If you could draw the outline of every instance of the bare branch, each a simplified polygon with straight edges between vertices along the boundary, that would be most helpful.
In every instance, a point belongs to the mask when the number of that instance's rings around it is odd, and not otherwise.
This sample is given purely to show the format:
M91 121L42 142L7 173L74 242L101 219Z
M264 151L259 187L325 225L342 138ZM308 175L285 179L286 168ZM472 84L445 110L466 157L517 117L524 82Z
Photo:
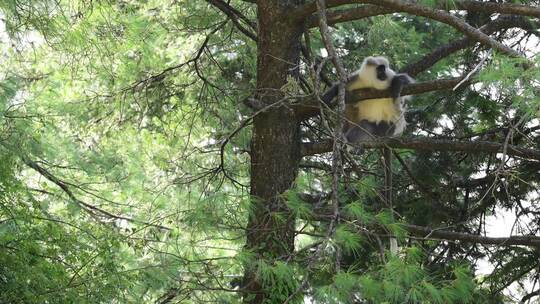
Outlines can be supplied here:
M463 20L441 9L435 9L417 4L412 2L405 2L397 0L336 0L328 2L328 7L333 7L348 4L360 3L376 5L395 12L405 12L414 15L421 16L445 23L453 27L462 32L469 37L487 46L514 57L522 57L521 54L507 46L493 39L467 23ZM519 5L492 5L485 6L488 12L495 12L505 14L516 14L535 15L538 8ZM315 3L312 2L300 8L292 13L295 18L306 18L311 14L316 11ZM472 1L460 1L471 10L476 10L484 12L484 2ZM360 18L365 14L369 13L361 10L358 16ZM354 17L349 15L347 20L354 20ZM527 12L531 9L531 13Z
M401 94L403 96L412 95L416 95L428 92L452 89L459 83L464 79L461 77L456 77L458 78L444 79L415 83L403 87ZM348 92L347 97L347 102L355 102L368 99L379 98L391 97L389 90L363 89L359 89ZM468 81L465 83L469 83L472 81Z
M516 51L493 39L479 30L473 27L460 18L446 12L446 11L434 9L411 2L405 2L397 0L359 0L360 3L370 3L414 15L421 16L442 22L447 24L462 32L469 37L485 45L495 49L501 52L514 57L522 57L522 55Z
M499 3L479 1L463 0L440 0L437 4L437 8L445 10L463 10L487 13L491 14L495 13L511 15L519 15L535 17L540 17L540 8L535 6L531 6L509 3ZM335 7L348 4L361 3L366 3L365 1L359 0L332 0L328 2L328 7ZM308 3L302 9L306 15L316 11L313 3ZM383 4L384 0L380 2Z
M326 5L325 0L316 0L318 1L317 5L319 14L319 26L322 38L329 55L337 71L340 82L338 88L338 102L337 107L338 121L333 132L334 138L332 150L333 151L332 160L332 202L334 214L333 215L334 218L329 227L329 234L333 234L335 228L339 222L339 195L338 193L340 174L342 167L341 151L343 147L343 142L341 141L344 124L343 116L345 109L345 84L347 80L347 74L334 46L332 38L329 32L326 15ZM339 263L339 258L337 258L335 263Z
M70 190L70 185L55 176L47 170L34 161L33 161L26 157L23 157L22 160L25 164L56 185L67 195L72 202L80 206L84 210L92 215L97 215L111 219L120 220L124 220L129 222L133 222L146 225L146 226L158 228L162 230L171 230L170 228L163 226L146 222L136 220L132 218L123 216L117 215L82 201L76 197L74 193Z
M299 7L291 12L291 16L300 20L301 20L316 12L317 12L317 1L312 1L304 5ZM356 3L354 0L332 0L327 2L327 8L337 7L338 6L347 4Z
M400 223L401 227L406 230L409 234L417 239L419 238L427 240L445 240L454 242L457 241L478 244L502 246L526 246L540 248L540 237L532 235L503 237L488 237L480 235L468 233L448 231L446 228L432 228L410 224ZM314 212L314 218L319 221L327 221L331 216L326 208L318 208ZM369 234L380 235L380 230L376 227L371 227L371 229L364 228L361 232ZM383 235L387 237L393 237L390 235Z
M428 69L442 59L458 51L474 45L477 41L469 37L466 37L461 39L455 40L439 47L430 53L426 55L417 61L408 65L401 70L401 72L414 76ZM532 30L535 28L534 23L522 17L514 16L503 16L482 26L479 30L486 34L491 34L504 29L518 27L527 30Z
M356 20L364 18L387 14L395 12L395 10L387 8L377 6L373 5L364 5L360 7L340 10L335 10L327 13L328 23L329 25L333 25L339 23ZM308 18L306 23L308 27L316 27L318 23L318 15L313 15Z
M446 0L445 2L441 1L438 3L441 8L445 7L449 9L457 9L480 12L494 14L492 13L506 14L519 15L535 17L540 17L540 9L539 7L523 5L519 4L507 3L500 3L479 1L461 0Z
M536 236L521 236L499 237L488 237L466 233L448 231L408 224L400 224L403 228L413 235L429 239L437 239L468 242L478 244L505 246L521 245L523 246L540 247L540 237Z
M225 2L221 0L205 0L210 4L217 8L230 18L233 23L237 28L239 30L243 33L248 37L254 41L257 41L257 36L252 32L243 26L239 21L240 19L249 26L253 29L256 29L256 25L250 20L237 10Z
M540 150L520 147L493 142L481 141L459 141L435 139L417 137L413 138L381 138L371 141L366 141L359 145L364 148L381 148L385 147L429 151L456 151L472 153L501 153L506 149L507 155L529 159L540 160ZM302 155L305 156L315 155L332 151L332 143L329 139L328 141L313 143L304 143L302 147Z
M540 289L537 289L537 290L527 294L521 299L520 303L526 303L532 299L532 298L540 296Z

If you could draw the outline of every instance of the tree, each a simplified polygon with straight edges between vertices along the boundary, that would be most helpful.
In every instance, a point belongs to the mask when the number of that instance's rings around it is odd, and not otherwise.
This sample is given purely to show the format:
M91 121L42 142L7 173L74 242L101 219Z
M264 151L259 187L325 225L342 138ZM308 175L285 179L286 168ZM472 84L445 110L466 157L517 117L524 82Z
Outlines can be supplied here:
M540 9L537 1L509 1L293 0L231 1L215 0L179 2L173 0L93 2L84 1L14 0L0 4L6 27L4 66L8 67L1 82L0 248L1 302L146 302L299 303L305 301L320 303L500 303L515 300L530 301L538 297L539 226L538 183L540 176L538 69L534 55ZM341 137L345 80L366 55L386 55L396 69L416 77L417 83L406 86L404 94L415 96L409 105L407 134L402 138L384 138L361 144L370 152L359 155L348 153ZM393 210L382 200L384 174L378 148L393 148ZM491 225L502 216L515 218L510 235L495 237ZM355 100L386 96L390 92L359 90L352 93ZM341 96L331 103L321 103L320 96L337 85ZM398 256L387 253L390 236L397 237L401 248ZM484 263L494 267L489 273L481 267Z

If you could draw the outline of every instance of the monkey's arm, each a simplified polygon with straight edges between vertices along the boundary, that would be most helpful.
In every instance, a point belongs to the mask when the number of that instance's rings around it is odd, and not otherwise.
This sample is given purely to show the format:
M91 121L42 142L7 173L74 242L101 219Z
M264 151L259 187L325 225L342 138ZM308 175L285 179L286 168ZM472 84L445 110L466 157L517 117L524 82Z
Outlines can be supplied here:
M391 82L390 89L392 99L396 99L400 97L401 91L404 86L415 82L413 78L411 78L408 74L404 73L400 73L402 74L396 74L393 78Z
M325 92L321 98L322 101L326 104L330 104L332 101L338 94L339 87L339 83L335 83L330 89ZM358 74L352 74L347 80L346 87L351 83L355 82L358 78ZM346 91L346 102L347 104L348 95Z
M392 79L390 86L390 91L392 99L397 99L400 95L403 87L407 85L415 82L415 80L406 73L401 73L395 75ZM334 98L338 95L338 85L336 82L330 89L325 92L321 98L324 103L330 104ZM354 74L347 80L347 85L353 82L358 78L358 74ZM346 94L346 103L348 103L349 95L350 94Z
M321 98L322 101L326 104L330 104L333 99L338 95L338 85L336 84L334 84L330 89L325 92Z

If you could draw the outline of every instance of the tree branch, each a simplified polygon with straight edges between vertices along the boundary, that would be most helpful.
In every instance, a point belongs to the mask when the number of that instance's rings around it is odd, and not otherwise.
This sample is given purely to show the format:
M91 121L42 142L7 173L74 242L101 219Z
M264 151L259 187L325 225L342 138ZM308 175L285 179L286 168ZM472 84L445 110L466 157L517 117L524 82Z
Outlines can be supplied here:
M471 39L469 36L461 39L455 40L439 47L430 53L426 55L417 61L408 65L401 70L401 72L406 73L412 76L416 76L421 72L426 70L435 64L440 60L458 51L466 48L475 44L477 40ZM482 26L479 30L486 34L491 34L504 29L518 27L529 31L534 29L534 25L531 21L519 16L503 16Z
M253 29L257 29L255 23L254 23L233 7L221 0L206 0L208 3L217 8L230 18L234 25L239 30L252 40L256 42L258 37L252 32L243 26L239 21L240 19Z
M377 6L373 5L364 5L360 7L340 10L335 10L327 13L328 23L329 25L333 25L339 23L356 20L369 17L388 14L395 12L395 10L387 8ZM306 25L308 27L316 27L318 24L318 15L313 15L307 18Z
M401 94L403 96L416 95L433 91L447 90L452 88L463 80L462 76L456 78L446 79L442 79L417 83L413 83L403 87ZM362 89L358 89L348 92L347 97L347 102L357 102L363 100L369 99L391 97L390 90ZM472 81L468 81L465 83L469 83Z
M401 226L411 234L420 237L428 239L438 239L468 242L478 244L506 246L521 245L523 246L540 247L540 237L536 236L521 236L499 237L490 237L458 232L453 232L445 230L433 229L426 227L408 224L401 224Z
M467 233L450 231L438 228L432 228L409 224L400 223L399 225L404 229L412 236L429 240L439 240L458 241L477 244L504 246L527 246L540 248L540 237L532 235L522 236L498 237L489 237ZM315 209L313 216L307 220L328 221L331 216L327 207L317 208ZM364 229L363 232L370 234L377 234L380 232ZM377 228L373 226L373 230L377 230Z
M415 83L404 86L401 94L404 96L413 95L434 91L446 90L451 89L460 82L464 78L458 77L459 78L444 79ZM299 118L304 120L319 114L319 104L317 98L309 96L298 104L295 105L295 109ZM390 91L386 90L362 89L347 92L346 101L350 102L376 98L391 97ZM333 91L338 84L334 84L331 88L326 91L323 96ZM329 105L332 106L333 102L329 102ZM323 101L326 98L322 97Z
M326 5L325 0L318 0L319 24L320 32L326 49L332 60L333 64L336 69L340 81L338 87L338 99L337 108L338 120L333 131L334 138L332 150L333 151L332 160L332 192L333 220L331 223L328 231L329 235L335 233L334 229L338 225L340 216L339 211L339 181L341 176L342 162L341 151L343 147L342 136L342 132L344 125L345 97L346 90L345 86L347 79L347 74L333 44L333 40L329 32L326 15ZM339 263L339 258L337 258L335 263Z
M398 11L405 12L414 15L421 16L442 22L447 24L462 32L467 36L485 45L495 49L501 52L514 57L522 57L521 54L507 46L493 39L467 23L461 19L442 10L434 9L411 2L405 2L397 0L358 0L354 2L368 3L388 8L394 9Z
M522 298L520 302L521 303L526 303L531 299L534 297L540 296L540 289L537 289L536 291L529 293Z
M113 214L107 211L92 205L79 200L71 190L69 184L61 180L55 176L47 170L39 165L34 161L31 160L26 157L22 157L22 160L26 165L34 170L51 182L58 186L69 198L72 202L80 206L84 210L92 215L96 215L98 214L103 217L119 220L124 220L129 222L133 222L146 225L150 227L154 227L158 228L162 230L171 230L170 228L163 226L146 222L136 220L132 218Z
M487 46L514 57L523 57L520 53L491 38L477 29L473 27L461 19L441 9L434 9L411 2L405 2L397 0L335 0L328 3L328 7L334 7L347 4L362 3L376 5L392 11L405 12L414 15L421 16L445 23L453 27L462 32L469 37ZM538 8L520 5L498 4L486 6L484 2L472 1L461 1L464 6L471 10L485 12L484 5L489 12L495 12L505 14L513 14L530 15L535 16ZM293 17L301 19L306 18L317 10L314 1L292 12ZM347 16L348 20L353 20L353 16ZM365 11L364 14L369 14ZM362 13L358 15L361 17Z
M303 20L305 18L309 17L309 15L314 13L317 12L317 1L312 1L291 11L291 17L295 18L299 20ZM356 1L352 0L332 0L327 2L327 8L337 7L338 6L348 4L356 3Z
M413 138L380 138L376 140L364 142L358 145L364 148L381 148L385 147L407 149L427 151L456 151L472 153L502 153L505 148L507 155L529 159L540 160L540 150L519 147L511 145L506 145L499 143L483 141L457 141L417 137ZM302 146L302 156L309 156L328 152L332 150L332 142L330 140L314 143L304 143Z
M535 17L540 17L540 8L533 6L509 3L499 3L479 1L461 0L445 0L443 1L438 1L437 8L447 10L464 10L478 12L488 13L492 14L495 13L513 15L519 15ZM359 0L333 0L328 2L328 7L334 7L348 4L361 3L365 3L365 1ZM312 13L316 11L313 6L313 3L308 3L302 9L307 13Z
M539 7L523 5L519 4L507 3L483 2L484 1L457 0L446 0L443 4L441 0L439 3L439 7L443 8L456 9L480 12L493 14L494 13L504 14L519 15L535 17L540 18L540 9Z

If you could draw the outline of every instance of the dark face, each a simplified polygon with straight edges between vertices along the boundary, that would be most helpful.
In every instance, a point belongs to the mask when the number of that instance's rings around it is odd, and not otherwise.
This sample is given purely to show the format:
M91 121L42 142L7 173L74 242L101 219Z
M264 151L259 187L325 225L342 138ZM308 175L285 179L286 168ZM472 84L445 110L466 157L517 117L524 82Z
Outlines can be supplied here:
M378 65L376 68L376 75L378 80L383 81L387 80L386 67L385 65Z

